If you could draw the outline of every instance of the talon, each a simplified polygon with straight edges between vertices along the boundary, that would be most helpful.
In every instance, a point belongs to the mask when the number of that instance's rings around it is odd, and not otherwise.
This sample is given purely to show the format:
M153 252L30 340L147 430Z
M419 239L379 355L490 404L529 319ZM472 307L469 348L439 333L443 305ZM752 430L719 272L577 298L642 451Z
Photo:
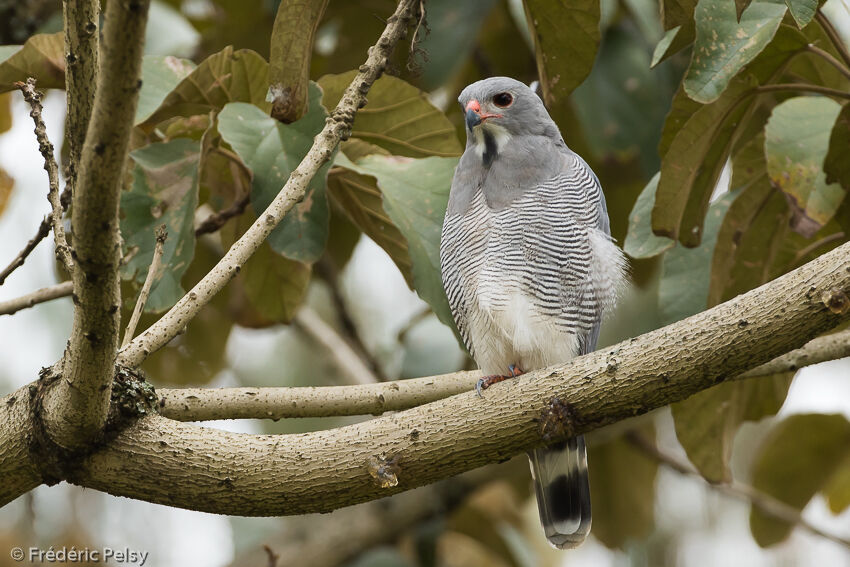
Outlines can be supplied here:
M483 398L482 391L482 389L486 389L485 382L484 378L480 378L477 382L475 386L475 390L479 398Z
M480 378L476 384L475 389L478 396L483 398L482 391L494 384L523 374L523 371L516 365L510 365L509 367L510 375L490 375Z

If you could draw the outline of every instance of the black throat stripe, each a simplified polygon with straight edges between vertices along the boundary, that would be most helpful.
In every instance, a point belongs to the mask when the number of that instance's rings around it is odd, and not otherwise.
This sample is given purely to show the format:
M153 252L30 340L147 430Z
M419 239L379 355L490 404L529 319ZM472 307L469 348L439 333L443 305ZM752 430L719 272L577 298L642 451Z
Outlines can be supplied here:
M497 144L494 135L487 130L483 130L485 149L482 157L485 168L490 166L497 156L498 152Z

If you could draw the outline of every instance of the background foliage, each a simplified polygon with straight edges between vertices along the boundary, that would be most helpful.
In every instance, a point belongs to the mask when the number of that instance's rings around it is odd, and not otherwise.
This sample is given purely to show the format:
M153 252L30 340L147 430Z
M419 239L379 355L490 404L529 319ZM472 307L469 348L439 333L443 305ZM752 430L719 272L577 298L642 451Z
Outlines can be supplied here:
M257 254L181 336L144 363L156 385L216 384L228 364L224 350L231 332L293 323L302 336L287 346L285 383L314 385L344 380L345 374L328 361L296 318L301 306L310 305L338 330L381 378L430 374L470 365L453 350L412 346L409 335L438 321L453 329L439 275L439 235L452 174L465 139L461 112L454 99L465 84L486 76L507 75L529 82L539 79L543 98L569 146L585 157L600 177L608 200L612 231L631 258L634 287L601 339L610 343L683 318L765 283L848 240L850 227L850 56L847 43L850 9L839 0L825 10L817 0L676 0L478 1L427 0L427 22L394 55L390 73L376 82L349 138ZM151 14L140 99L122 203L124 317L128 317L153 255L155 227L167 225L164 267L155 283L140 327L148 325L206 273L274 197L312 142L392 11L393 0L289 2L268 0L156 1ZM781 408L793 377L788 373L717 386L671 408L676 437L693 465L710 482L727 483L738 477L801 510L818 493L836 515L850 506L850 424L842 415L811 414L764 422L761 434L743 440L751 448L745 471L729 467L740 425L773 416ZM455 564L448 557L460 553L471 564L537 565L525 532L535 519L521 511L530 487L523 472L509 483L497 482L437 520L410 528L399 549L360 556L357 565ZM663 557L671 544L653 531L658 464L617 430L593 437L591 452L595 538L634 557ZM348 270L360 235L379 245L427 306L388 339L365 341L360 335L369 322L364 298L347 296L338 276ZM0 93L12 91L14 82L36 76L39 88L64 88L62 14L34 7L22 25L1 30ZM753 539L763 547L787 539L792 527L753 510L750 521ZM263 425L272 433L329 426L327 419ZM280 384L265 369L236 376L240 384ZM0 94L0 134L12 125L10 94ZM12 193L13 179L0 169L0 213ZM628 425L650 441L657 435L651 419ZM210 229L203 221L215 218L227 221ZM20 18L23 7L1 8Z

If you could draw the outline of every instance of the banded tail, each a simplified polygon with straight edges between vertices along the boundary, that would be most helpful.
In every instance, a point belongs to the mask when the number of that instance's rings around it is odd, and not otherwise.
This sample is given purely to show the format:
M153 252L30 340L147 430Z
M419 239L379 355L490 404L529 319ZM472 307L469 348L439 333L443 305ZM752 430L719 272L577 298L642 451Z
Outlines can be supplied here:
M591 506L585 441L583 436L578 436L561 443L536 449L528 454L534 483L541 523L550 544L559 549L567 549L579 546L589 534L591 526Z

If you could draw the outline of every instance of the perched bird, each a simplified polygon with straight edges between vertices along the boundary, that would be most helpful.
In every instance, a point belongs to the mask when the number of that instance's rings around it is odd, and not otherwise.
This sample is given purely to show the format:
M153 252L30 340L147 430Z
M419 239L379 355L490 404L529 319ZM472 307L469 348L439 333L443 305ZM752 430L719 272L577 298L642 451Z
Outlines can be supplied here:
M611 239L605 199L597 177L583 159L569 149L539 97L523 83L507 77L493 77L470 84L458 98L465 114L467 143L453 179L440 245L442 278L456 324L468 350L486 376L478 385L478 392L503 379L566 361L595 349L603 314L612 307L625 280L625 257ZM541 521L549 542L560 549L578 546L589 533L591 521L590 498L585 442L582 435L529 453Z

